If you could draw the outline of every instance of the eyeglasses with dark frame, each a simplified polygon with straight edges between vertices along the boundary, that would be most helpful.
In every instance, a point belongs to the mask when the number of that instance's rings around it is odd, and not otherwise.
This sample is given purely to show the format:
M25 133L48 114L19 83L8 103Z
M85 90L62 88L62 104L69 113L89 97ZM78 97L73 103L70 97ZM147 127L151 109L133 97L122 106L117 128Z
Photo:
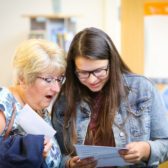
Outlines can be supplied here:
M109 63L106 68L99 68L92 71L88 71L80 70L82 71L78 70L75 72L78 78L81 79L87 79L91 76L89 75L92 74L96 77L98 78L102 78L106 77L108 69L109 69Z
M55 84L55 82L59 82L58 83L60 86L64 84L65 80L65 76L63 75L60 76L56 78L51 77L47 77L37 76L37 78L41 79L47 83L48 84Z

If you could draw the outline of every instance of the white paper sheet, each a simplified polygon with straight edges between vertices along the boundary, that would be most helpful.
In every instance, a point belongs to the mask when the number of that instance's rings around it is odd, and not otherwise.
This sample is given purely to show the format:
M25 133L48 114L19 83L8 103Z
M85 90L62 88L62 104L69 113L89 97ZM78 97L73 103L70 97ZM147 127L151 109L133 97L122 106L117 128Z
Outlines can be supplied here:
M56 132L49 124L34 111L30 106L26 104L20 112L18 116L16 117L16 121L23 129L26 133L40 135L44 135L50 138L52 138Z
M128 163L123 160L120 156L118 152L119 150L124 149L122 150L127 150L126 148L112 147L97 146L83 145L74 145L76 149L77 154L81 159L89 157L93 157L98 160L97 167L115 166L122 166L131 165L131 163Z

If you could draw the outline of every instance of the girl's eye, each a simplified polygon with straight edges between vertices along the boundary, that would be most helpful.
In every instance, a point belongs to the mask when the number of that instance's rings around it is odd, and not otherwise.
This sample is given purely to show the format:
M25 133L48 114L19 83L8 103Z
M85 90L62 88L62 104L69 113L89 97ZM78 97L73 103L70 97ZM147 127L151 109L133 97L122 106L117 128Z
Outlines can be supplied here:
M98 69L93 72L95 73L99 73L103 70L102 69Z

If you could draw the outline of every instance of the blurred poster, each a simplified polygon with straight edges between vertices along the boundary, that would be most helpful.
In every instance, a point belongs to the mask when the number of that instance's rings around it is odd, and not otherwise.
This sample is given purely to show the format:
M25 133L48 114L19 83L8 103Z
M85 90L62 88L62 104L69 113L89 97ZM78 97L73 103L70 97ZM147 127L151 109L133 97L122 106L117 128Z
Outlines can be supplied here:
M158 78L168 78L168 2L154 2L152 3L145 3L144 10L145 15L144 20L144 40L145 38L144 45L144 51L145 59L144 57L145 63L145 75L149 77Z

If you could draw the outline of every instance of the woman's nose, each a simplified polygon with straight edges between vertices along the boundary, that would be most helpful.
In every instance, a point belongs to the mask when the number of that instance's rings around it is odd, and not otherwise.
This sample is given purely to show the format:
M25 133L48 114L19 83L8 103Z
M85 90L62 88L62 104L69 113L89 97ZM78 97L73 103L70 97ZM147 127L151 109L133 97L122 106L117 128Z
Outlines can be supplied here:
M56 82L52 83L51 87L52 91L56 92L57 93L60 91L61 87L60 83L58 81L54 81Z

